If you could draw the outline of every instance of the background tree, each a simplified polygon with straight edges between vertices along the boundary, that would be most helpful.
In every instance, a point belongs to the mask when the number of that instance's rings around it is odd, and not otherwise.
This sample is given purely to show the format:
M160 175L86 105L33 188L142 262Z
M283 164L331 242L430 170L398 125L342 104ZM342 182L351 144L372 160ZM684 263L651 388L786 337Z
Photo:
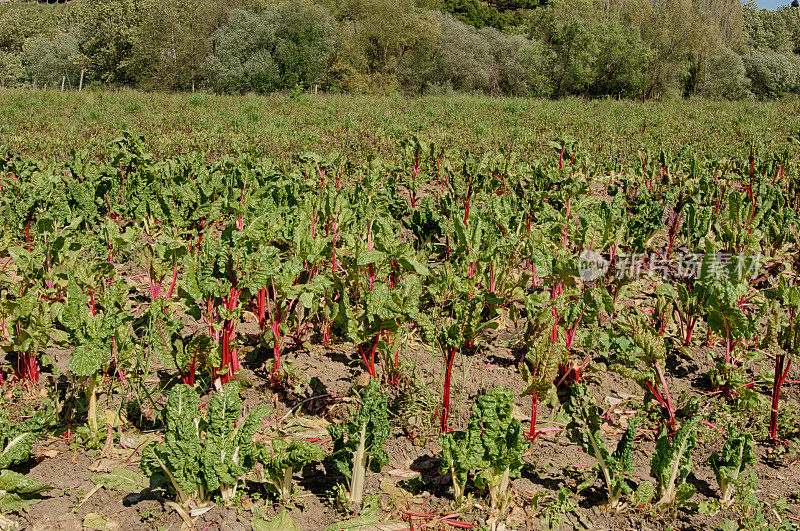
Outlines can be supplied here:
M441 10L446 13L450 14L457 19L467 24L480 29L487 26L502 30L508 28L513 25L515 21L513 15L506 13L502 13L494 6L488 5L478 0L445 0L442 4Z
M210 52L210 36L226 21L228 10L225 3L211 0L174 0L167 2L160 0L142 0L142 19L133 38L132 58L137 74L137 84L144 89L150 88L174 90L190 90L202 79L202 63Z
M748 78L742 57L729 48L723 46L710 58L707 76L702 80L698 89L699 93L711 99L723 99L734 100L743 99L751 95L750 89L751 83Z
M227 23L215 32L211 42L213 51L204 64L210 85L216 90L224 92L267 92L273 90L293 88L296 84L307 87L321 78L329 64L336 35L336 29L332 17L319 6L290 2L278 8L269 8L259 15L242 10L233 10Z
M53 85L60 84L62 76L66 78L65 82L67 87L77 86L79 80L80 70L78 53L78 40L72 33L61 33L53 37L40 36L28 38L23 45L21 61L26 71L28 78L40 85L48 84Z
M316 82L320 81L331 61L337 33L335 21L328 11L319 6L295 2L290 2L281 6L277 13L276 41L274 55L279 67L282 88L291 88L295 86L310 87Z
M644 81L645 73L651 62L651 49L642 39L638 27L623 22L618 11L604 2L596 0L554 0L534 15L532 33L551 48L555 57L552 68L554 96L558 97L569 94L598 95L602 94L635 95Z
M737 0L224 0L76 0L63 4L47 5L29 2L0 3L0 85L56 83L66 74L72 85L77 66L86 67L87 80L151 90L191 90L199 85L218 92L267 92L301 87L351 93L412 94L466 92L505 95L660 98L699 95L714 98L773 98L799 91L800 8L787 6L774 10L760 9L753 1L743 5Z
M743 39L742 32L744 21L742 4L740 0L696 0L695 4L699 14L711 23L716 28L718 37L723 45L734 50L742 50Z
M495 81L496 72L492 64L492 56L489 43L475 28L460 21L448 14L441 14L436 17L439 28L439 36L433 56L433 68L427 84L427 90L437 89L441 91L453 90L466 92L490 90Z
M767 48L752 50L743 57L744 66L752 84L752 91L759 99L774 99L790 93L800 93L800 58L794 54L783 54Z
M270 51L275 47L275 26L268 15L262 16L242 10L234 10L230 15L228 22L215 33L212 39L212 53L205 61L204 66L210 86L216 91L232 93L240 93L248 91L265 92L279 88L279 71Z
M20 59L20 54L4 51L0 51L0 88L5 88L14 87L21 83L25 80L25 72Z
M744 32L743 37L748 48L761 50L768 49L781 54L793 52L796 44L793 40L793 35L788 26L788 17L780 11L762 10L752 1L745 4L743 10Z
M79 35L79 49L92 77L104 83L117 84L135 84L137 77L133 53L140 25L143 18L143 8L141 0L94 0L92 3L81 3Z
M389 93L402 90L397 75L403 60L414 54L415 49L431 49L436 37L435 33L436 27L435 18L431 12L417 8L411 0L350 0L339 4L334 10L340 25L336 56L329 77L332 86L345 91L366 93Z
M57 10L48 6L40 6L36 4L28 5L15 5L0 11L0 50L7 52L20 53L26 39L36 36L54 36L58 31L58 17L63 13L62 9Z
M651 60L647 69L642 87L642 97L646 99L663 96L679 95L685 92L685 84L702 57L707 57L712 46L714 32L707 20L700 16L692 0L646 0L627 4L623 9L623 19L639 28L643 39L652 50Z
M796 52L800 51L800 10L789 7L774 11L761 9L753 2L749 2L743 7L744 23L743 39L749 51L742 57L747 76L751 81L752 93L760 99L773 99L789 93L800 93L800 55Z

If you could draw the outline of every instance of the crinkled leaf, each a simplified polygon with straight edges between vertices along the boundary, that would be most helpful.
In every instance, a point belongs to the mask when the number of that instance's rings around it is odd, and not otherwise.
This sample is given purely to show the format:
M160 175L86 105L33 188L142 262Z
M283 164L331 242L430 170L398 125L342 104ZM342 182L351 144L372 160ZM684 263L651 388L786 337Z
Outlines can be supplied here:
M383 445L389 436L390 430L387 396L381 392L380 387L376 382L370 381L365 390L361 400L361 406L355 416L346 423L328 425L328 430L333 442L333 452L331 457L337 469L347 477L352 478L353 457L359 446L362 427L366 426L366 436L365 449L369 459L369 467L374 472L379 472L389 461Z
M270 520L266 520L256 517L251 520L251 524L253 531L300 531L300 529L292 519L288 512L284 509L277 515Z
M99 474L92 476L91 481L96 485L100 484L109 489L129 493L137 493L147 488L149 484L147 479L143 474L123 468L117 468L109 473Z
M23 432L19 433L12 429L9 434L4 434L2 439L3 445L2 451L0 454L0 470L15 464L25 463L30 457L30 453L35 440L35 435L30 432Z

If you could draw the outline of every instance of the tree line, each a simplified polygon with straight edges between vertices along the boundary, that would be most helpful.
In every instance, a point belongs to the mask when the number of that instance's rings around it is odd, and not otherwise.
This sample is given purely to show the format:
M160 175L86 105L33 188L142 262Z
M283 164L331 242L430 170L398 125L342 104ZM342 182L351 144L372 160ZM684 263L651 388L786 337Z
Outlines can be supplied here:
M128 86L146 90L185 91L201 88L222 93L268 92L310 89L337 93L410 94L483 93L493 95L559 97L570 95L651 99L698 95L729 99L753 98L770 99L800 92L800 9L797 2L777 10L761 10L752 2L743 5L737 0L418 0L75 0L63 3L12 2L0 9L0 86L78 86L83 75L87 86Z

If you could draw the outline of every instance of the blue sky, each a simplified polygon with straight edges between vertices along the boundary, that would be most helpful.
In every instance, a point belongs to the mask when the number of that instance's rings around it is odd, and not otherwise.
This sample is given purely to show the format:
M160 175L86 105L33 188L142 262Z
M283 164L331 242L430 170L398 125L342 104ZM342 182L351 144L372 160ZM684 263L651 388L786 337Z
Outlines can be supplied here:
M759 7L767 9L775 9L791 3L791 0L757 0Z

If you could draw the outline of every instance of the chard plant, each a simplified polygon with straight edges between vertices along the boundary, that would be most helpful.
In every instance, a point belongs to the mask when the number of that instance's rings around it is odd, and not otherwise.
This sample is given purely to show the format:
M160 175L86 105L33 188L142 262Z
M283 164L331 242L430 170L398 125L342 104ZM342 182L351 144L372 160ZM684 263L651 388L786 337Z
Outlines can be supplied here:
M326 242L325 255L330 265L331 274L336 275L342 265L340 249L343 245L343 237L350 236L347 228L354 223L355 213L352 207L352 198L339 190L334 190L327 186L324 192L320 213L324 222L320 228L320 232L324 232L324 237Z
M389 340L384 350L386 354L385 367L387 381L393 385L398 384L403 377L400 366L399 355L401 346L406 343L414 330L419 331L419 337L425 341L431 341L435 336L433 326L428 316L420 310L420 303L423 293L423 288L421 278L418 274L412 273L401 278L390 291L390 296L385 305L391 316L391 324L386 328Z
M421 277L427 277L430 272L428 268L408 242L404 242L399 236L400 228L387 211L375 207L377 211L372 213L376 219L370 220L366 226L365 245L355 242L354 249L355 259L350 265L350 276L359 277L359 270L363 271L366 275L367 290L372 291L377 280L387 283L390 289L395 287L405 274L415 274Z
M389 288L382 282L372 286L372 288L361 300L361 304L354 307L348 304L349 299L347 295L343 296L340 301L339 321L347 336L351 338L357 346L364 367L372 379L378 379L377 369L375 364L378 347L386 331L385 327L391 323L390 312L385 306L389 295Z
M482 431L469 430L465 431L452 431L440 434L439 441L441 448L441 457L440 470L442 474L449 474L452 482L455 506L458 507L462 505L465 499L466 485L470 472L478 467L478 462L476 449L480 447L479 438Z
M287 502L291 499L294 473L309 464L323 459L324 452L321 446L312 442L299 440L288 441L281 439L272 439L270 451L266 446L260 446L258 450L258 461L262 463L271 489L275 492L281 502Z
M185 302L189 309L188 314L203 321L208 328L208 334L217 346L213 360L212 376L215 388L219 389L225 384L230 382L233 376L240 370L238 352L236 348L236 324L239 320L241 313L239 298L243 290L239 283L238 261L234 260L229 246L216 239L208 239L201 248L197 256L187 264Z
M691 344L694 331L696 326L702 315L702 311L706 303L708 293L703 284L690 277L686 277L682 283L678 283L675 287L676 293L675 306L674 311L679 330L679 335L683 340L683 344L687 346Z
M376 282L361 300L361 304L355 308L346 306L347 298L343 296L339 322L346 333L357 344L361 358L367 371L374 380L378 378L376 359L385 358L384 370L387 380L397 378L397 374L390 374L399 370L399 361L396 356L391 356L386 352L394 345L395 349L400 346L394 344L401 332L407 334L407 329L412 325L419 327L426 338L433 337L432 327L428 318L420 310L420 301L423 291L420 277L415 274L405 275L393 288L383 281Z
M341 181L348 163L347 159L338 153L332 153L324 157L312 152L301 155L300 159L305 177L317 187L323 189L334 184L337 189L341 187Z
M428 195L421 197L416 208L406 217L402 221L405 228L411 231L413 235L412 245L417 251L424 250L443 256L449 254L448 244L440 245L438 244L446 239L445 234L447 224L445 218L438 208L438 201L432 196Z
M163 442L150 442L143 448L140 466L145 474L151 477L158 474L166 479L177 502L187 508L207 502L217 492L226 504L235 498L239 480L252 469L256 462L256 448L253 437L268 412L267 406L259 406L244 419L240 419L241 401L236 384L227 384L209 400L206 418L201 415L199 397L195 389L185 384L178 384L170 391L164 411L165 433Z
M132 244L136 231L134 227L128 227L122 230L117 222L111 219L107 218L100 227L98 235L99 243L105 250L106 257L106 261L110 263L123 263L131 259L131 252Z
M60 312L65 298L66 276L65 272L74 258L66 231L75 228L75 224L63 229L57 228L51 218L43 217L34 224L35 245L25 247L16 245L7 245L8 258L0 260L0 348L9 355L9 359L14 358L13 371L17 380L38 383L40 372L39 353L44 353L50 343L60 341L63 333L54 326L54 320Z
M482 211L468 219L461 220L455 211L450 213L451 219L450 224L452 228L453 244L451 260L463 268L462 275L469 279L473 279L485 251L489 245L492 226L486 212ZM455 205L446 206L459 210L459 206ZM468 216L468 211L464 216Z
M168 396L163 414L165 426L164 443L151 442L143 448L140 466L144 473L151 477L157 474L166 478L177 502L185 506L202 502L208 498L202 476L202 432L205 423L199 413L200 400L195 390L183 383L174 387Z
M522 457L530 445L525 439L520 421L512 417L514 397L514 391L501 388L493 388L476 400L467 430L481 431L481 435L477 437L480 443L476 450L480 470L475 477L476 486L488 489L492 509L502 515L508 503L508 490L510 479L519 476L523 465Z
M476 400L472 407L472 411L466 431L453 431L441 434L439 439L442 449L441 473L450 474L454 490L454 500L457 507L464 502L466 484L470 473L474 473L475 485L488 490L492 512L496 518L504 512L508 502L508 489L511 478L518 476L523 465L522 457L529 445L524 436L520 422L512 417L514 391L494 387Z
M785 278L781 278L778 286L773 290L766 290L765 295L771 300L768 327L762 345L771 352L775 358L770 416L769 435L770 441L775 445L778 441L778 417L780 402L780 391L792 364L792 353L797 351L800 341L800 329L795 318L800 307L800 290L794 285L788 285Z
M241 400L237 385L229 384L211 398L208 405L208 412L203 432L202 447L203 478L206 492L218 491L226 504L230 504L236 495L238 484L242 477L252 469L256 462L255 444L253 438L269 410L267 405L258 407L245 417L241 418Z
M181 335L185 324L184 320L179 318L174 304L165 299L157 299L152 301L144 317L144 324L139 332L144 339L145 353L144 363L148 364L144 369L146 373L150 363L150 354L155 354L160 362L166 367L177 371L182 382L193 387L198 383L198 374L205 370L211 375L213 370L212 360L214 359L212 339L205 333L200 331L185 337Z
M37 383L39 379L40 371L39 358L40 352L44 352L50 342L53 329L51 310L51 305L42 295L40 289L29 289L22 296L14 297L4 290L0 299L0 322L0 347L6 354L16 357L13 367L14 375L19 381Z
M578 331L581 325L586 327L596 322L601 313L614 314L614 302L606 290L599 287L584 287L580 290L562 287L562 294L556 298L551 307L552 316L557 319L551 335L551 341L560 342L558 329L563 331L565 355L559 367L559 373L556 381L557 387L563 384L569 385L581 382L582 375L591 358L589 354L582 356L573 348Z
M580 241L583 251L590 251L604 256L608 255L610 262L614 261L620 249L626 244L628 228L624 197L622 194L615 194L610 203L594 198L587 198L586 203L579 213L581 224Z
M673 317L675 310L675 301L677 298L677 292L673 286L668 283L661 283L656 286L654 291L655 299L655 305L652 316L653 328L663 337L666 333L667 326L673 322Z
M425 179L420 173L428 160L434 158L435 148L435 144L422 142L415 135L410 138L402 140L400 146L404 153L404 162L406 162L406 168L404 168L403 183L408 192L410 204L412 209L416 209L417 201L418 191Z
M371 380L364 390L359 410L351 420L343 423L329 425L328 431L333 441L333 451L331 457L337 470L344 475L347 481L347 501L358 509L364 500L364 484L368 470L378 473L388 462L388 456L383 448L384 443L390 434L389 413L386 395L381 392L379 384L375 380Z
M691 251L698 250L709 234L714 216L714 208L709 205L703 205L692 203L688 203L683 210L683 222L680 228L680 233L687 248Z
M739 361L735 355L735 350L755 333L755 322L744 306L745 302L750 300L746 284L736 283L722 280L708 284L709 296L706 301L707 321L710 330L723 338L725 343L724 363L732 365L736 365Z
M11 272L11 266L19 277L20 294L30 290L37 291L39 298L53 303L64 301L65 281L64 269L69 268L76 254L70 248L76 243L69 233L77 228L78 223L74 222L68 226L57 226L51 217L41 217L34 226L35 245L10 245L6 247L9 257L0 270L0 276L5 271ZM15 279L7 278L6 281L13 283Z
M450 408L452 370L455 358L458 353L473 352L480 340L490 331L500 328L501 315L491 304L497 300L492 294L478 290L473 280L466 278L457 271L458 266L439 269L428 279L426 304L438 309L438 314L433 320L433 324L436 328L435 335L435 343L440 349L444 363L444 384L440 421L440 429L442 433L446 432ZM428 325L418 322L424 331Z
M565 353L559 361L558 372L555 382L557 387L568 386L581 381L582 373L590 361L590 356L578 356L573 347L581 325L586 325L595 321L601 313L613 311L613 303L607 292L600 287L590 287L582 281L580 287L577 267L575 257L566 251L557 249L550 252L539 250L539 254L536 258L536 274L542 277L539 285L544 291L525 298L527 318L525 336L527 341L545 334L551 343L561 345L560 349Z
M630 484L630 478L634 471L632 456L637 429L641 419L637 416L629 418L627 428L612 454L606 447L601 429L602 419L600 408L593 403L584 385L572 387L571 396L566 408L570 418L567 430L570 440L580 445L586 452L597 460L597 470L599 478L603 480L608 494L608 507L617 513L628 507L623 497L634 492ZM642 492L646 491L648 487L643 487L637 494L637 498L641 498Z
M126 308L129 286L123 280L107 283L103 280L98 287L86 282L81 282L77 276L71 276L67 292L67 300L59 319L68 333L68 342L75 346L68 367L70 371L76 378L89 381L86 393L88 404L87 414L89 427L92 434L96 434L98 429L97 400L106 374L113 367L121 382L125 379L124 366L127 362L132 348L132 340L129 329L129 324L132 319ZM81 285L85 286L86 293L81 289Z
M182 259L187 253L187 248L183 242L168 240L163 237L151 244L147 244L143 247L146 256L148 289L150 300L153 301L161 299L172 300L178 281L179 266L181 265Z
M709 458L707 462L714 472L719 486L720 504L724 509L733 506L737 489L742 486L753 482L755 473L748 468L753 466L756 460L753 445L753 438L751 434L743 434L730 425L728 431L728 437L720 453L714 452Z
M657 439L655 451L651 459L651 474L656 480L658 488L656 506L669 506L682 503L690 499L695 494L695 487L686 481L692 469L692 462L691 453L696 444L696 432L701 419L698 415L686 420L674 437L670 438L666 428L662 427Z
M761 248L765 255L775 258L787 245L798 244L797 229L800 222L797 211L788 205L788 200L782 192L776 190L771 207L762 224L763 239L761 241Z
M299 344L308 332L318 310L321 296L328 287L328 282L320 267L321 251L316 238L299 237L297 233L305 230L307 224L303 221L294 229L298 252L288 255L282 252L271 240L274 230L269 227L271 220L270 214L265 214L240 230L229 233L239 278L237 285L241 286L242 299L253 301L250 305L258 321L262 343L272 348L273 358L271 377L274 384L282 381L281 362L282 354L289 340Z
M666 360L667 354L667 347L663 337L656 330L649 326L644 318L640 314L630 313L626 329L632 342L642 353L641 360L646 367L653 367L649 374L641 374L639 378L640 382L658 403L662 408L668 429L670 434L674 434L676 430L676 405L673 401L661 362Z
M629 218L629 236L630 246L634 252L644 252L648 250L657 234L664 228L664 203L649 191L638 188L629 189L627 191L627 207Z
M22 422L18 424L14 424L4 419L0 424L0 469L4 470L13 465L23 463L29 460L31 451L36 440L36 432L32 430L30 423Z
M669 260L671 256L674 245L682 224L684 216L682 210L685 205L682 194L679 194L675 201L675 205L668 203L665 209L664 222L666 226L667 230L668 245L664 254L666 259Z
M10 511L22 511L39 501L41 494L53 488L36 480L25 474L7 469L11 466L25 463L30 460L32 448L38 433L42 431L42 426L39 417L16 423L12 423L6 420L0 421L0 508L3 512Z
M437 333L437 342L442 352L445 365L442 404L440 420L440 433L446 433L448 429L448 423L450 408L452 369L456 355L464 347L472 347L478 334L482 333L489 328L498 326L496 322L488 321L482 321L481 316L484 301L474 296L470 297L462 293L450 301L451 306L445 315Z
M760 224L763 218L764 210L756 208L757 200L747 196L753 193L752 188L745 194L737 190L731 190L727 195L727 203L722 211L722 215L717 217L712 227L712 232L716 233L717 240L723 244L725 252L740 255L757 248L761 236L760 231L754 231Z
M301 293L297 287L302 270L302 264L296 259L281 260L276 248L270 247L264 257L258 257L265 262L262 267L262 272L257 278L263 277L261 284L258 288L257 315L260 327L266 334L262 337L265 343L272 342L273 362L270 374L273 381L277 383L281 378L281 356L286 343L293 312L297 309ZM309 300L308 305L312 306Z
M536 338L531 338L526 345L526 352L523 362L520 366L520 373L527 386L521 394L525 396L530 395L532 400L532 410L528 440L533 441L538 434L536 427L539 399L552 389L558 373L559 365L563 364L567 353L564 347L559 343L551 341L551 337L540 333Z
M757 260L753 261L745 257L734 256L723 266L727 274L725 278L714 278L710 270L709 253L712 249L709 244L706 251L707 257L700 274L708 276L705 284L707 292L704 309L707 313L708 330L724 338L725 350L723 357L717 361L715 368L710 374L713 386L728 398L737 396L744 385L743 377L741 373L742 361L748 355L747 343L757 332L757 322L762 310L762 298L758 290L751 288L745 275L747 271L756 272L759 265Z

